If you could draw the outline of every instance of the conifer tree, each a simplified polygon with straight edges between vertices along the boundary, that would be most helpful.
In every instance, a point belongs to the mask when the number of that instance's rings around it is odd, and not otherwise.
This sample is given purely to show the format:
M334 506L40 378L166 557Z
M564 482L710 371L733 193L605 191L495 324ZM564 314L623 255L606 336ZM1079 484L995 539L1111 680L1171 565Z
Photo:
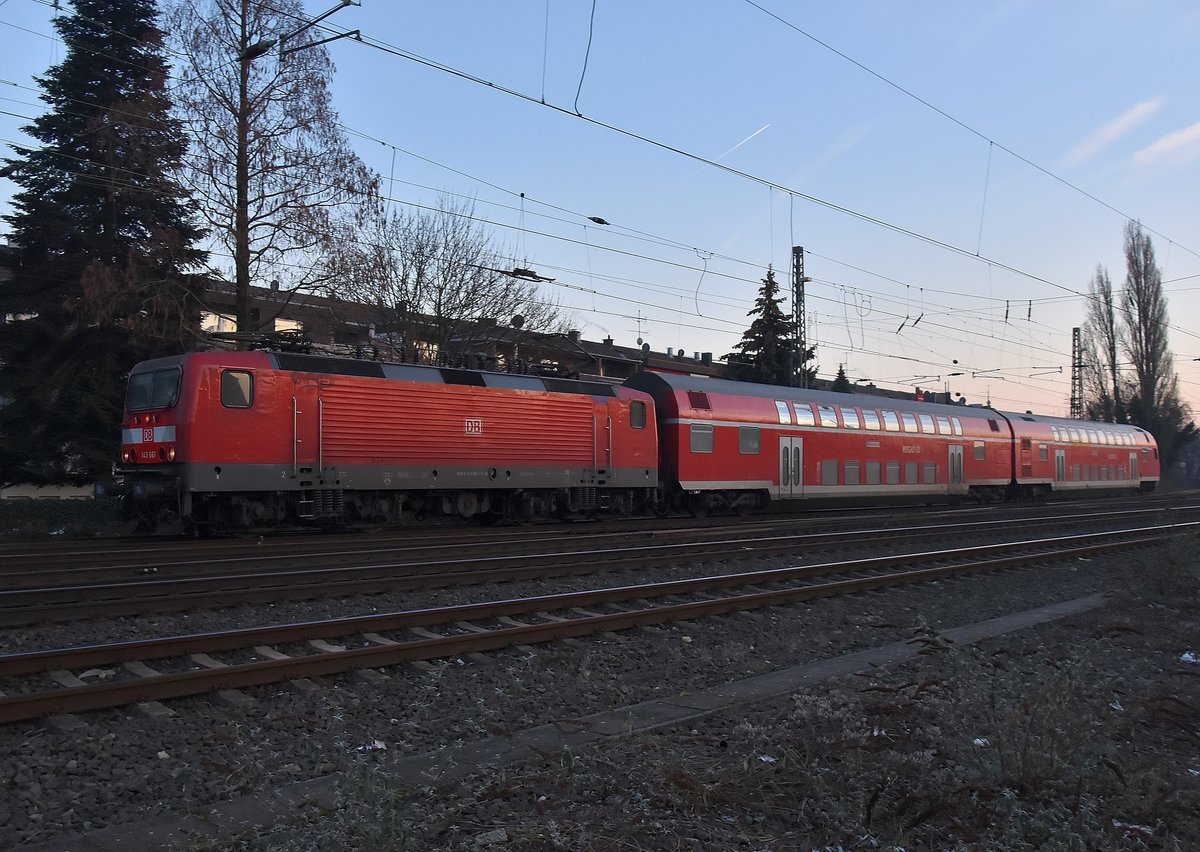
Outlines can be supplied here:
M49 110L23 130L43 144L38 147L12 146L16 156L5 160L4 172L18 185L11 214L4 217L11 230L10 279L0 286L0 446L0 482L57 483L86 480L109 469L117 453L124 374L137 360L178 351L191 341L200 313L186 270L206 257L194 244L200 236L186 192L174 178L187 144L179 123L170 117L166 85L168 74L154 0L73 0L74 11L53 23L65 45L65 59L37 79Z
M788 386L794 386L801 370L799 346L794 336L791 324L781 306L782 298L772 270L769 266L767 277L763 279L754 306L747 315L754 318L750 326L744 333L734 352L724 356L729 365L730 377L736 380ZM806 354L805 362L812 358L813 352L811 347ZM808 369L810 379L816 370Z

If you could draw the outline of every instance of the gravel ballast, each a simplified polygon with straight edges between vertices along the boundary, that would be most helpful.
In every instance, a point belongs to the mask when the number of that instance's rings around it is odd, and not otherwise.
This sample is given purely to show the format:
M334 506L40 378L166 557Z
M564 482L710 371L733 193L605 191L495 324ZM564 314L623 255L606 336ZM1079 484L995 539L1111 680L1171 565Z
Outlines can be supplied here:
M1164 548L1134 556L1123 555L826 600L532 649L389 671L384 679L347 675L324 679L314 687L265 687L243 691L252 704L201 698L170 702L171 718L126 709L90 714L78 731L44 723L0 727L0 847L43 843L64 832L80 832L160 814L204 812L209 804L320 776L340 776L344 806L326 818L310 818L208 848L546 849L883 848L906 844L965 848L998 836L1033 849L1050 842L1068 848L1196 848L1200 754L1197 748L1198 667L1181 662L1198 632L1194 567L1188 550ZM393 788L383 772L390 759L737 679L858 649L906 639L929 646L922 661L824 687L695 726L479 774L445 789ZM1139 601L969 649L939 647L938 630L1099 591L1140 591ZM278 622L314 606L280 607ZM1177 733L1171 733L1172 714L1184 714Z

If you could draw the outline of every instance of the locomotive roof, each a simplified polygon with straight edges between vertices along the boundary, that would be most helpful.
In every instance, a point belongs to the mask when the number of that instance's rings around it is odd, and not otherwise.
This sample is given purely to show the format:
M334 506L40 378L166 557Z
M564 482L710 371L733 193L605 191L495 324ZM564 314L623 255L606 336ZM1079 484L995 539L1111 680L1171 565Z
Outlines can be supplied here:
M991 416L999 413L989 408L928 402L892 397L824 391L677 374L641 372L626 380L625 386L653 394L691 391L780 400L801 401L829 405L856 405L862 407L940 414L947 416Z
M601 396L617 396L616 386L604 383L545 376L491 372L421 365L288 353L270 353L271 362L279 369L449 385L458 385Z

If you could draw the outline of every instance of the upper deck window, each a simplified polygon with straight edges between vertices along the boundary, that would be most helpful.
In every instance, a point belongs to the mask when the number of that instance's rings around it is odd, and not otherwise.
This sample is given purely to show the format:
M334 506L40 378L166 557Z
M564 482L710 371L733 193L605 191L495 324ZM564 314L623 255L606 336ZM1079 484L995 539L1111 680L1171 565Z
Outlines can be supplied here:
M797 425L804 426L816 426L816 419L811 404L796 402L794 404Z
M177 365L163 369L134 374L129 377L126 395L126 407L129 412L159 408L169 408L177 403L181 383L182 371Z
M821 426L831 428L838 428L838 422L836 412L834 407L829 405L818 405L818 410Z
M876 431L880 430L881 426L878 414L876 410L867 409L863 409L862 413L864 428Z
M907 412L901 412L901 416L905 432L919 432L916 416L914 414Z
M855 429L860 428L860 423L857 411L855 408L842 406L840 409L843 422L846 428Z
M882 411L883 417L885 431L896 432L900 431L900 423L896 412L889 410Z
M786 401L779 400L775 400L775 404L777 411L778 420L780 424L791 424L791 416L790 409Z

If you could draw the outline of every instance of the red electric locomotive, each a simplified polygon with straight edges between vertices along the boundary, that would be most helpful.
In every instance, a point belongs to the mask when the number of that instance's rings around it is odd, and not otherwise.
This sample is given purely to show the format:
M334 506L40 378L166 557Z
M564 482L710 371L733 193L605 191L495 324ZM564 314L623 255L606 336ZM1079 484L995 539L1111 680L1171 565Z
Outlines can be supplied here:
M1054 491L1090 488L1152 488L1158 477L1157 449L1148 433L1136 428L1003 413L992 409L798 389L669 374L642 373L626 381L626 386L645 391L654 399L660 422L660 464L667 505L701 514L717 508L748 512L771 501L803 501L808 504L929 502L969 497L980 501L1037 496ZM1128 462L1117 460L1117 447L1130 449Z
M601 383L272 352L203 352L138 363L129 377L119 473L127 500L149 528L174 518L201 529L265 527L342 521L389 522L408 514L435 512L466 517L508 515L531 518L597 510L648 512L658 483L656 422L650 399L639 391Z

